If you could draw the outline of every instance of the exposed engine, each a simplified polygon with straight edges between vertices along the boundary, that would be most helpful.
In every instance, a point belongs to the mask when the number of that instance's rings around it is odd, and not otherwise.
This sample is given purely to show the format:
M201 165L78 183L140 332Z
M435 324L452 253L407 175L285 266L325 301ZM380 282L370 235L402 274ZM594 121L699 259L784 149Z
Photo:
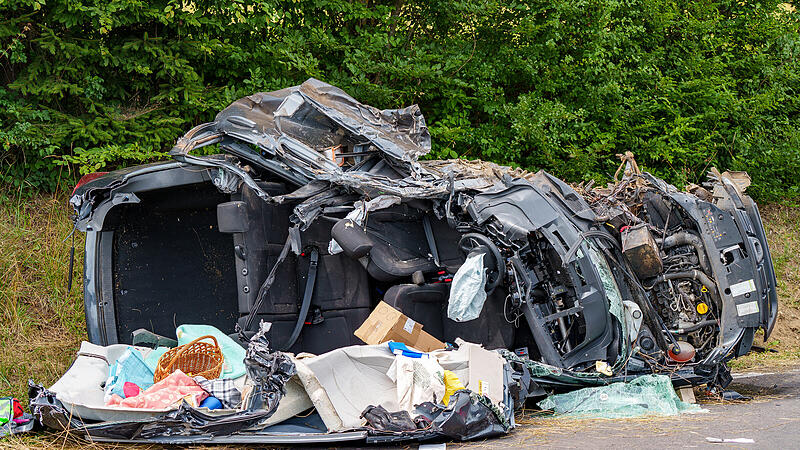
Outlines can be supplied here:
M699 362L705 359L719 343L722 304L708 254L695 218L690 217L684 206L678 203L663 182L640 172L634 161L623 158L623 167L627 166L625 177L607 189L597 188L583 191L595 209L606 212L607 228L617 231L627 260L638 277L651 305L657 313L673 349L688 349L689 354L675 354L670 350L668 362ZM679 194L704 202L717 203L708 190L695 186L695 195L683 193Z

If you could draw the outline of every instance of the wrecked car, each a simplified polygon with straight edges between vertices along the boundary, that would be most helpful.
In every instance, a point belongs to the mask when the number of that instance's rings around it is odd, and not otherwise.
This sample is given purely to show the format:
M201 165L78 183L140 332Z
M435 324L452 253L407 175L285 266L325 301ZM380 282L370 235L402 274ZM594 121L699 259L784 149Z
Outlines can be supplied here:
M242 340L258 332L261 321L271 324L266 336L275 350L318 354L362 343L354 334L380 300L396 308L442 342L468 341L501 351L514 367L525 367L536 387L529 395L613 382L653 373L670 374L675 385L710 383L724 386L731 380L725 362L748 352L759 327L769 337L777 315L776 280L758 207L745 193L745 175L714 172L708 184L682 191L637 168L632 158L624 158L620 177L607 187L572 186L545 172L532 173L481 161L419 159L430 151L431 138L418 106L384 111L362 104L335 87L311 78L302 85L240 99L219 113L213 122L198 125L183 136L170 152L173 160L84 177L71 196L77 229L86 233L83 291L89 340L95 345L133 344L136 329L167 336L180 323L206 323ZM481 299L476 318L464 321L449 308L455 299ZM478 261L483 276L477 293L458 274L469 260Z

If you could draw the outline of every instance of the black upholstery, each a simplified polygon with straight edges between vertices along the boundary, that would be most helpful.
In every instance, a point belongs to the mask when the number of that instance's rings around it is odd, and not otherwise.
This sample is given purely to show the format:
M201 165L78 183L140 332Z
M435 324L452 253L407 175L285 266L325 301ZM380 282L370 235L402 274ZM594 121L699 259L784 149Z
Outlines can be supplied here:
M249 331L254 331L261 319L274 323L269 338L280 346L289 338L296 323L309 271L310 249L315 246L319 253L318 269L311 301L311 311L322 315L322 323L304 325L297 343L290 350L320 353L336 348L360 343L352 334L369 314L371 305L369 279L366 271L358 262L343 254L328 255L328 244L331 238L331 222L318 220L301 234L304 253L298 256L290 252L278 269L274 283L264 298ZM238 277L240 325L244 325L245 317L255 305L259 289L277 260L288 235L290 205L267 204L248 187L244 185L240 198L218 206L218 222L224 224L224 230L233 234L236 258L236 272ZM260 183L262 188L274 196L286 192L284 185L273 183Z
M324 311L320 313L323 320L318 324L306 323L303 328L297 341L288 351L298 353L303 351L315 354L325 353L334 349L352 345L364 344L353 333L367 318L372 309L369 308L351 308L345 309ZM258 314L253 322L257 324L262 320L273 324L267 336L272 348L282 348L283 344L289 339L297 319L297 313L293 314ZM238 324L243 327L247 317L241 317ZM311 316L316 312L312 311Z
M435 272L441 268L435 264L423 224L424 212L404 205L369 213L366 228L348 219L342 219L332 228L332 235L343 249L345 254L356 259L366 257L365 266L370 276L379 281L395 281L409 276L418 271L425 273ZM440 266L449 271L454 271L463 263L464 257L456 247L460 234L450 228L444 220L436 219L431 213L428 217L440 257Z
M384 301L415 321L423 325L424 330L440 340L444 338L444 327L443 320L446 315L446 307L449 294L449 283L435 283L418 286L413 284L402 284L393 286L387 290L384 296Z

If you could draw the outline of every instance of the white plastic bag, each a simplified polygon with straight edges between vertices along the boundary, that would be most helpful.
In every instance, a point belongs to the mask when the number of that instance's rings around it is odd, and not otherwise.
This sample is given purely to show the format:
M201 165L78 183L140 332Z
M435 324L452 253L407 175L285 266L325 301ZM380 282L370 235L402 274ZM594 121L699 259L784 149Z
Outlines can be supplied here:
M487 276L484 266L484 253L469 256L453 277L448 304L448 317L457 322L464 322L473 320L479 317L487 297L485 287Z
M416 405L427 402L441 403L445 394L444 371L435 358L430 358L427 354L422 358L414 358L401 355L397 355L394 362L385 374L397 384L397 402L400 408L413 414Z

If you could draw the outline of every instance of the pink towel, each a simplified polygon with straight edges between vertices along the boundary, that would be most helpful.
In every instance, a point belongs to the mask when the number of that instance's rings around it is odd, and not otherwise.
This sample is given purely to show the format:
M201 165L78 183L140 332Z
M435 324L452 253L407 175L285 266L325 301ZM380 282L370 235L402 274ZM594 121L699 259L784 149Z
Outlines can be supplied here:
M208 393L201 388L193 379L179 370L176 371L138 395L133 397L122 399L119 395L113 394L106 406L115 406L144 409L163 409L175 405L185 398L191 405L195 407L207 397Z

